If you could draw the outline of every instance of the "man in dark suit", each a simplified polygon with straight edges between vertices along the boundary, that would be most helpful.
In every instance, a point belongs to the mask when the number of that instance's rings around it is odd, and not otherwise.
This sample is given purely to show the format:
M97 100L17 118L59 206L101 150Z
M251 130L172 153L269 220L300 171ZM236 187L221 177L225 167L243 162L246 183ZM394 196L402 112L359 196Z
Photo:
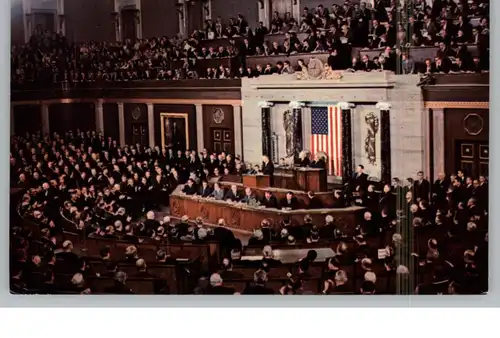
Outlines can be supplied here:
M194 185L194 181L191 179L190 178L187 182L187 184L183 187L182 192L186 194L187 195L192 195L196 194L197 190L196 191L196 186Z
M446 200L447 191L450 186L450 181L446 177L444 173L438 173L437 178L433 185L432 191L432 195L436 202L442 202Z
M376 68L372 61L369 58L366 54L362 56L361 70L369 72L370 71L375 69Z
M150 273L149 272L147 268L146 262L141 258L136 261L137 272L134 276L134 277L139 278L155 278L155 276Z
M278 208L278 203L276 197L272 195L273 194L269 191L266 191L265 194L264 198L262 199L261 204L267 208Z
M287 192L286 197L281 201L280 206L281 208L285 208L293 210L299 209L300 208L300 204L296 197L294 196L292 192Z
M323 204L321 200L317 197L315 196L314 192L310 191L308 192L309 202L309 203L307 207L309 209L319 209L323 208Z
M270 160L268 156L266 155L265 155L263 157L262 170L262 174L271 176L270 177L270 185L273 186L274 165Z
M242 197L240 193L238 192L237 187L236 185L231 185L231 189L227 192L224 198L225 200L229 200L233 202L238 202Z
M254 282L253 284L248 286L244 289L243 294L250 294L254 295L259 294L274 294L274 291L266 286L267 277L267 273L263 270L260 269L254 273Z
M114 285L106 288L104 293L115 294L133 294L132 290L126 285L127 276L126 272L118 271L115 275Z
M219 274L215 273L211 275L210 280L210 286L207 291L207 294L218 295L231 295L235 293L235 290L231 288L227 287L224 286L222 277Z
M413 195L416 200L424 200L429 201L430 185L429 181L424 178L424 174L422 170L417 173L418 179L414 184L413 187Z
M230 258L224 258L222 264L222 270L220 273L221 278L226 279L240 279L244 278L243 274L242 273L237 271L233 271L233 264Z
M77 272L77 270L81 265L81 259L78 255L71 251L73 250L73 245L71 241L67 240L65 242L64 240L62 247L63 251L56 254L56 259L60 262L59 265L64 264L64 265L75 269L75 270L71 272Z
M368 185L368 175L364 173L364 166L362 165L358 165L356 172L353 176L353 189L356 190L362 189L366 189Z
M324 158L318 154L315 154L314 159L311 163L310 167L311 166L313 168L322 169L326 169L326 162Z
M479 204L487 210L488 206L488 184L485 176L481 175L480 177L479 175L479 185L477 189L477 197Z
M204 198L209 197L212 192L213 191L211 187L209 186L207 181L202 181L201 187L200 188L198 192L198 196L199 195Z

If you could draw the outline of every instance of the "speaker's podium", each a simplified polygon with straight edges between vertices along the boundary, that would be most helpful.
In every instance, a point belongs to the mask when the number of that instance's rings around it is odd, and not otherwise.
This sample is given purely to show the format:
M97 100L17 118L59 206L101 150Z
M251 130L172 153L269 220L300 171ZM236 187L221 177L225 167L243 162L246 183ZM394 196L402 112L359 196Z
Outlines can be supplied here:
M243 175L243 185L247 187L254 188L265 188L270 187L270 176L268 175L254 175L247 174Z

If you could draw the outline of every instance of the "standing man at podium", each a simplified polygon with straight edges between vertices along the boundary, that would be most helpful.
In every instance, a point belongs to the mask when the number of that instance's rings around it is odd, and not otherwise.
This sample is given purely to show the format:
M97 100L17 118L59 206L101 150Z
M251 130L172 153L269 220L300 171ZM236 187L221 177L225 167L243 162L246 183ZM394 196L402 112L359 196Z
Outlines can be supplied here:
M274 172L274 165L270 160L268 155L263 155L262 172L263 175L269 175L270 177L270 185L272 188L274 181L274 176L273 178Z

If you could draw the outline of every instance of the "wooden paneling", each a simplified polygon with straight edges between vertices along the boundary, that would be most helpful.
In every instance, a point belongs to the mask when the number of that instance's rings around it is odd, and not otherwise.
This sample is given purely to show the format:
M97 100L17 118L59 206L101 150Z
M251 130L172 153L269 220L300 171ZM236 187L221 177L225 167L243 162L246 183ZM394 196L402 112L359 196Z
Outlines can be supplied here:
M143 145L147 144L148 136L148 122L147 105L145 104L125 103L124 106L125 132L125 140L126 144L132 144L134 140L133 134L134 132L134 126L141 126L146 129L144 130L145 134L143 140Z
M445 169L447 173L453 173L461 168L457 168L456 161L458 155L457 151L457 142L462 141L469 141L472 143L484 143L489 144L489 110L461 109L444 109L444 120L445 164ZM466 121L466 118L477 114L478 119L474 117L474 121ZM466 126L469 130L469 133L466 129Z
M277 209L255 208L250 207L245 204L234 204L223 201L218 201L206 199L201 200L193 198L189 196L182 196L177 193L173 193L170 198L170 212L173 217L181 217L186 215L191 219L201 216L206 223L216 224L220 218L225 220L228 227L248 232L252 231L260 226L262 220L267 219L271 222L274 227L279 228L282 221L289 219L295 224L302 224L305 216L309 214L312 218L315 225L322 226L326 215L330 214L336 219L336 223L346 234L352 234L357 223L365 208L357 207L353 207L338 209L323 209L286 211Z
M103 104L103 111L104 129L104 133L106 137L111 137L115 140L119 141L119 125L118 108L118 104L109 103L107 104Z
M141 0L141 14L142 34L144 38L149 38L165 36L172 37L178 33L179 25L178 15L175 4L175 1L155 0Z
M14 131L16 135L24 135L27 133L33 134L41 131L42 127L41 110L41 105L22 105L14 107Z
M189 142L190 148L195 149L197 148L197 134L196 125L197 123L195 105L179 105L159 104L155 104L154 107L155 131L155 144L162 146L161 145L161 113L186 113L188 116L188 122Z
M478 84L489 85L490 81L489 74L487 73L467 73L465 74L434 74L433 76L435 79L435 85L454 84L452 85L463 84Z
M205 148L206 148L210 151L215 151L213 144L214 132L220 130L229 132L231 137L230 138L231 147L230 152L234 154L234 124L233 107L226 105L203 105L203 119L204 141ZM222 111L223 117L222 122L220 119L221 113ZM221 134L221 139L225 136Z
M462 102L467 102L463 104L465 109L467 105L474 104L474 102L483 103L489 103L489 85L478 85L471 83L472 84L454 85L448 85L428 86L424 89L423 94L424 101L429 102L461 102L456 104L458 105ZM433 108L437 108L435 105Z
M79 131L95 130L96 124L94 103L72 103L70 104L55 104L49 106L49 118L50 132L64 133L68 131L72 131L81 130Z

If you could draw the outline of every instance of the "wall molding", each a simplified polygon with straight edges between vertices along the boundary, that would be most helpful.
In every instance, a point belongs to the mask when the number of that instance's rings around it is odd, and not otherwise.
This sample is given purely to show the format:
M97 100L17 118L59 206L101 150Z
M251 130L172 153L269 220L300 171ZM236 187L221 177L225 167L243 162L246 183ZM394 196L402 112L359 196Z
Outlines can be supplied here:
M448 101L424 101L424 108L435 109L454 109L452 108L459 109L489 109L489 102L464 102L456 101L458 102Z

